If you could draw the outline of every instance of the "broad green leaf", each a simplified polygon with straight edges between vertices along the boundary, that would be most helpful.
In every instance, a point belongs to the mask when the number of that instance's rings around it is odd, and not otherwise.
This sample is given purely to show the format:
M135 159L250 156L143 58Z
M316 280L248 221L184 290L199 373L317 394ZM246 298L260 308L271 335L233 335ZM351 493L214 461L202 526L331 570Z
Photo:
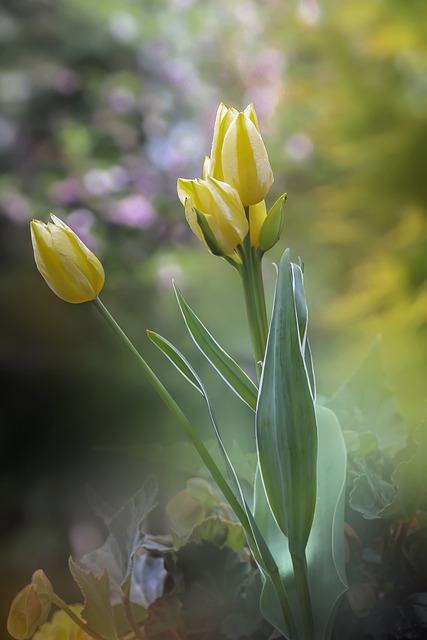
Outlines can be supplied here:
M212 516L207 518L193 528L187 540L189 542L199 543L203 541L208 541L213 543L220 547L227 546L239 553L242 551L245 541L244 531L240 523L224 520L216 516Z
M355 478L349 499L349 505L355 510L361 513L367 519L377 519L381 517L380 513L384 508L389 506L394 500L396 493L395 489L392 484L382 479L376 472L369 468L363 460L357 460L358 463L363 471L359 476Z
M256 418L257 445L261 475L271 509L280 528L288 537L292 553L303 556L313 520L316 498L317 423L311 388L307 372L298 323L295 300L293 271L300 268L290 263L290 251L286 250L280 262L272 317L260 387Z
M381 342L378 338L372 347L370 352L360 367L345 385L338 390L325 404L336 414L343 429L347 431L366 432L374 432L378 439L380 448L386 453L392 456L396 453L406 444L407 434L403 420L398 413L395 398L389 388L384 372L381 357Z
M319 444L317 466L317 479L318 483L316 509L309 541L307 547L307 559L316 632L316 640L329 640L340 599L347 588L345 564L344 539L344 516L347 454L340 424L334 413L326 408L318 406L316 410L318 424Z
M241 592L244 587L250 571L249 564L241 559L240 555L227 546L221 548L210 542L203 541L199 544L190 543L180 548L175 557L182 577L183 589L181 597L186 623L187 638L197 637L218 639L219 634L215 633L227 613L239 606L241 602Z
M131 630L130 624L125 611L123 603L120 603L113 605L113 613L118 636L122 638L128 634ZM130 605L133 618L138 625L142 625L147 616L147 612L146 608L132 602Z
M413 440L416 447L414 454L411 458L398 464L391 477L392 481L396 488L394 500L379 512L379 516L387 518L389 517L407 520L412 519L417 511L427 509L427 421L424 421L416 430L413 435Z
M142 524L146 517L156 505L155 498L157 491L157 482L152 476L147 479L142 488L131 497L110 519L105 522L110 534L102 547L85 555L80 562L80 566L94 572L99 575L107 568L113 586L119 591L129 584L133 563L133 556L141 546L144 536L141 529Z
M108 571L105 569L101 576L97 577L94 573L83 571L70 557L69 564L70 570L85 599L85 603L82 612L82 616L89 626L100 635L107 640L117 640L117 636L112 605L110 601L110 583Z
M178 288L175 286L176 297L182 314L190 334L194 342L206 358L230 388L251 408L255 411L258 391L254 383L241 368L224 350L216 341L189 306L184 299Z
M182 605L177 594L169 594L163 596L154 602L147 610L147 618L144 627L144 633L147 639L152 640L175 640L181 637L182 628L181 613Z
M343 433L347 451L353 458L362 458L366 459L372 457L376 457L378 453L378 440L376 436L373 432L365 431L367 432L358 432L345 430Z
M330 640L333 623L339 600L346 589L344 543L344 521L346 462L346 452L340 425L332 412L322 407L316 407L319 432L317 470L317 494L316 507L311 531L307 546L307 561L315 630L314 640ZM281 578L284 584L301 634L303 627L302 613L299 605L294 583L292 564L287 538L279 528L272 516L260 477L256 480L255 518L279 568ZM263 577L264 584L261 601L261 607L265 618L286 636L288 629L271 581L264 572Z
M243 452L237 441L233 439L230 457L234 467L238 476L241 481L246 481L253 488L257 464L257 456L256 452Z

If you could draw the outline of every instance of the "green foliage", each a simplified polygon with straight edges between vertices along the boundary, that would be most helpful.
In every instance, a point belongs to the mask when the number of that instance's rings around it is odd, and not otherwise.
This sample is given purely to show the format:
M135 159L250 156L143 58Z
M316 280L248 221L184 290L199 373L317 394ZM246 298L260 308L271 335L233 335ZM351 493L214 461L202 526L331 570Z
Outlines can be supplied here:
M395 455L406 443L407 434L403 420L397 411L396 401L384 375L381 356L381 341L377 339L365 360L347 383L343 386L327 401L326 405L335 412L345 432L350 431L364 434L366 443L366 433L375 435L379 446L384 453L391 456Z
M381 343L377 340L363 363L346 384L330 399L326 403L339 417L343 426L348 452L354 462L351 467L350 476L352 485L349 497L349 505L368 519L386 518L384 519L411 521L419 510L426 510L427 480L425 461L427 449L425 421L410 435L397 409L395 397L389 386L382 366Z
M256 406L258 392L256 386L240 367L220 346L204 326L196 315L188 305L177 287L175 287L175 291L180 309L189 332L195 343L207 359L232 390L249 406L254 410Z
M70 558L69 567L71 572L76 582L84 597L85 602L82 612L82 616L93 630L107 640L117 640L116 623L110 598L110 582L108 570L105 568L101 576L97 576L91 572L84 571L75 563Z
M256 417L257 440L260 471L272 513L281 530L288 537L291 554L304 555L314 515L316 495L317 429L313 396L306 370L304 357L306 334L299 332L293 284L293 272L300 267L290 265L290 251L287 249L280 263L275 299L259 395Z
M269 210L266 218L261 228L259 238L259 249L264 252L272 248L279 240L282 233L284 222L284 210L287 199L287 194L280 196Z
M315 624L315 637L320 639L330 637L335 616L340 597L346 588L343 546L343 533L342 529L345 493L344 494L346 468L344 444L339 423L333 413L321 407L317 407L319 442L317 476L317 500L313 523L307 547L307 562ZM299 624L302 628L304 614L300 610L292 574L292 559L288 549L288 542L271 515L259 477L255 495L255 517L260 523L261 531L274 556L290 597L293 610L299 617ZM266 579L261 602L262 611L266 617L285 633L287 626L281 615L271 582Z
M141 546L144 536L141 529L142 523L155 506L155 499L157 491L157 483L152 476L145 483L141 489L118 510L113 515L103 518L110 533L104 545L99 549L85 555L81 562L83 568L98 574L107 570L111 581L111 587L119 593L123 591L126 595L129 590L134 556ZM102 513L106 510L104 504L98 509L98 513Z

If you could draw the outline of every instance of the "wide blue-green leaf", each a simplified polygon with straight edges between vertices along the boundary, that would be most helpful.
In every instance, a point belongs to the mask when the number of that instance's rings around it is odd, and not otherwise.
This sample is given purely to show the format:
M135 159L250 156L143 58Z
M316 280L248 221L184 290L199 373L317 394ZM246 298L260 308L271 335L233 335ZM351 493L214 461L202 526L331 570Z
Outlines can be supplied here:
M260 387L256 416L257 447L262 480L273 515L281 530L287 535L292 553L302 557L308 540L315 510L316 496L317 428L312 389L306 366L305 353L305 327L301 338L296 306L294 285L295 279L294 272L301 268L290 263L290 251L286 250L280 262L272 316ZM300 287L297 294L302 295Z
M251 408L255 411L258 391L254 383L241 368L224 350L217 342L185 301L179 289L175 286L176 297L187 327L192 338L196 345L214 368L231 389Z
M334 414L324 407L317 407L316 412L319 430L317 472L317 496L315 513L306 551L315 633L313 640L330 640L337 607L346 587L344 547L344 521L346 462L346 450L340 426ZM265 540L268 545L277 564L292 607L301 638L304 638L304 629L303 616L295 588L292 563L287 539L276 523L271 512L259 474L255 486L255 504L254 517ZM287 637L288 628L271 581L267 575L262 573L264 585L261 600L261 607L264 617Z

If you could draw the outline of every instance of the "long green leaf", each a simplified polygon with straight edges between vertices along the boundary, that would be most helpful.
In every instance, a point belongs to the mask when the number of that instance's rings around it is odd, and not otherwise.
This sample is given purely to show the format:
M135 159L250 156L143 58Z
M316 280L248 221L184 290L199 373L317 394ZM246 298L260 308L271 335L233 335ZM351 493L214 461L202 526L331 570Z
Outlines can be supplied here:
M291 553L303 557L314 515L316 495L317 425L311 387L302 350L295 299L293 275L290 260L290 251L286 250L280 262L272 317L260 387L256 418L257 443L261 475L271 509L280 529L288 536Z
M346 465L346 449L340 426L334 414L324 407L317 407L316 412L319 429L317 473L317 498L314 519L307 546L307 561L315 632L313 640L330 640L336 611L340 599L346 588L344 548L344 520ZM303 616L295 587L291 556L288 547L288 540L278 526L272 515L259 474L255 484L255 499L254 516L279 568L300 632L304 639ZM261 600L261 607L264 617L287 637L288 630L271 581L264 575L264 585Z
M258 392L256 385L241 368L224 350L216 341L186 302L178 288L175 285L175 292L180 309L190 334L194 342L206 358L230 388L251 408L255 411Z

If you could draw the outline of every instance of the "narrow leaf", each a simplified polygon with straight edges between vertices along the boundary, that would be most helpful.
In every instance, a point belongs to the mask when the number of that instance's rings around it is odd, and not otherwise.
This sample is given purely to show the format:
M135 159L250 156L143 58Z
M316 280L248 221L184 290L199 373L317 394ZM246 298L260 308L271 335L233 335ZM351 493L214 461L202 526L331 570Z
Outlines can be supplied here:
M147 329L147 334L150 339L166 356L169 360L178 370L190 384L203 394L201 387L197 378L194 374L192 369L186 360L170 342L155 332Z
M257 399L257 388L254 383L241 368L224 350L216 341L189 306L184 299L178 288L175 285L175 292L180 309L192 339L203 354L225 382L247 405L255 411Z
M270 552L249 509L238 477L223 443L212 409L209 398L201 380L188 362L175 346L157 334L155 334L155 343L182 374L201 392L205 399L212 424L227 472L230 484L228 484L211 456L202 458L211 472L214 479L230 504L245 530L249 546L256 560L260 566L269 570L273 570L277 568ZM192 432L188 434L201 453L200 444L197 435Z

